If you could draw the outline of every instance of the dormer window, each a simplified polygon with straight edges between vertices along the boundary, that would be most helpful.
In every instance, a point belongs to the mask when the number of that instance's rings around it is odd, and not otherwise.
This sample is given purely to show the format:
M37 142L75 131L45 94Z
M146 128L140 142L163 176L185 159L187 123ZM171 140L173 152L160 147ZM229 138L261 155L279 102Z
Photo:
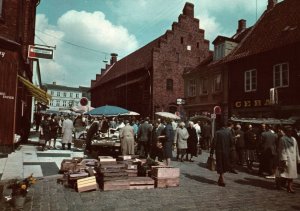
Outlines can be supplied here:
M217 60L223 58L225 54L225 50L224 48L225 44L223 42L222 44L216 45L214 48L214 60Z

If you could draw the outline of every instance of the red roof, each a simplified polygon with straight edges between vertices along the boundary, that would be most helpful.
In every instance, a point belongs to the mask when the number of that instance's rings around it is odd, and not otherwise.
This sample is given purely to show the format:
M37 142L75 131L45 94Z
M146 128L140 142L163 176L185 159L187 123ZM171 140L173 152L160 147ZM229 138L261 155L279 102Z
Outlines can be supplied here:
M152 66L152 54L153 48L158 47L159 47L159 43L161 36L139 49L127 56L123 58L119 61L115 63L109 68L106 71L96 82L94 86L90 89L92 89L99 86L104 83L126 74L130 73L150 65Z
M295 43L300 41L300 0L285 0L281 2L276 4L275 7L269 10L266 10L258 21L252 28L240 44L231 53L226 61L233 60L252 55L268 51L272 49L279 48L290 44Z

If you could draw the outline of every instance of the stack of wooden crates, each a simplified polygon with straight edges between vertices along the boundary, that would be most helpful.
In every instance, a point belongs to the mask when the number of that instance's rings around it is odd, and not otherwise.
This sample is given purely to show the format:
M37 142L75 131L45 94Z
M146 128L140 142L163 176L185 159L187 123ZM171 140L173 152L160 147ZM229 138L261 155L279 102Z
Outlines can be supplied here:
M160 188L175 187L179 186L180 169L178 168L163 166L152 166L151 175L155 182L155 188Z

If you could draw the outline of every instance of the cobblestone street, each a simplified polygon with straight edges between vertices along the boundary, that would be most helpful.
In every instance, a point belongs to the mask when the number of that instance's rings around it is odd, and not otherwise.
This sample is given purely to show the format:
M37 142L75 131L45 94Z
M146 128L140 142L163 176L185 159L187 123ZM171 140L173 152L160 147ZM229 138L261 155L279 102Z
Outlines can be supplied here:
M49 210L53 211L68 210L137 210L300 210L300 185L299 180L295 180L295 185L296 194L291 194L284 190L276 190L274 180L270 180L247 173L243 168L238 169L238 174L233 174L229 173L225 174L226 187L219 187L216 182L218 178L217 172L208 171L205 167L205 162L208 155L205 151L194 163L186 162L173 162L173 166L180 168L181 172L180 183L180 187L163 189L137 190L109 191L96 191L80 193L56 183L57 176L44 177L34 185L27 196L24 210L41 211ZM0 205L1 210L12 210L8 203L2 201Z

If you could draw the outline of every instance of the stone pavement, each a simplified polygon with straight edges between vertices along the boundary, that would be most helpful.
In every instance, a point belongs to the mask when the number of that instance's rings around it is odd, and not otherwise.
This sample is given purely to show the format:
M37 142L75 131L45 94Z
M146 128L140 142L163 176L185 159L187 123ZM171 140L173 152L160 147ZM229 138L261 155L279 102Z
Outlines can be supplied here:
M218 178L217 173L206 169L205 165L208 155L206 151L193 162L195 163L173 161L172 166L181 168L180 187L161 189L139 190L107 191L95 191L79 193L70 188L66 188L60 184L56 183L57 175L52 175L41 177L38 181L30 190L27 196L24 210L33 211L71 211L118 210L175 210L280 210L300 210L300 181L297 179L294 186L297 193L293 194L288 193L284 190L276 190L274 180L256 176L255 174L249 174L244 167L240 167L237 174L233 174L229 173L225 174L226 187L219 187L216 182ZM32 172L40 165L42 175L43 171L41 163L50 161L60 165L58 159L63 159L60 157L42 157L36 156L33 152L31 162L39 161L39 165L31 165L34 169L26 169L26 172ZM10 205L2 199L0 203L0 211L5 210L13 210ZM56 153L62 153L67 154L67 151L60 150L52 150ZM26 154L26 150L22 151L23 159ZM75 152L68 151L73 156ZM2 176L8 175L4 171ZM25 145L23 149L28 149ZM51 150L42 153L47 153Z

